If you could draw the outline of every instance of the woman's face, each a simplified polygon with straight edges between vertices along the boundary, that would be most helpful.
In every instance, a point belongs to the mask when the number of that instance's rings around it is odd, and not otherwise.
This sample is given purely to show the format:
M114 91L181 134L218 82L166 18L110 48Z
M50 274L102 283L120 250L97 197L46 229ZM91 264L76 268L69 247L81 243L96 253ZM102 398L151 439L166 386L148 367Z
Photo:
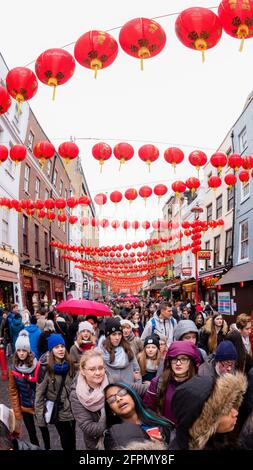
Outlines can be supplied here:
M196 333L192 332L188 332L183 335L181 339L183 340L181 341L187 341L193 343L195 345L196 345L197 339Z
M245 337L249 336L251 332L251 322L248 322L246 326L241 330L241 335Z
M62 361L64 359L66 350L65 346L63 344L59 344L52 349L53 353L54 356L56 360Z
M124 338L128 338L130 334L132 329L130 328L132 327L126 324L125 323L122 327L123 335Z
M162 340L159 341L160 347L160 352L163 353L166 351L166 342Z
M115 347L119 346L120 343L122 338L122 333L120 332L115 332L111 334L110 337L111 344Z
M133 314L132 319L137 322L137 320L138 322L140 317L139 316L139 311L138 313L137 311Z
M157 346L153 344L150 344L145 347L146 355L148 358L153 359L156 357L158 350Z
M231 432L234 428L237 420L238 412L235 408L232 408L229 414L221 417L219 421L218 427L216 431L218 433L224 433Z
M84 340L85 341L89 341L91 338L91 332L88 330L83 330L80 334L80 341Z
M88 385L94 388L98 387L103 381L105 377L105 370L103 358L99 357L94 357L89 359L88 359L81 369L81 373L85 378Z
M202 315L197 315L196 318L196 322L195 320L196 324L203 324L203 320Z
M190 359L185 355L178 355L177 357L173 358L170 360L171 364L171 367L176 377L182 377L186 376L187 372L189 371L190 363Z
M124 418L125 416L125 418L132 415L135 411L135 403L133 399L129 393L125 393L126 391L127 390L117 386L112 386L106 391L105 398L112 411L118 416ZM118 393L124 393L124 395L122 396L118 395Z
M214 322L215 326L219 327L223 327L222 326L223 321L222 316L218 316L214 318Z
M26 360L28 356L28 352L27 350L19 349L16 351L17 353L18 358L22 361L25 361Z

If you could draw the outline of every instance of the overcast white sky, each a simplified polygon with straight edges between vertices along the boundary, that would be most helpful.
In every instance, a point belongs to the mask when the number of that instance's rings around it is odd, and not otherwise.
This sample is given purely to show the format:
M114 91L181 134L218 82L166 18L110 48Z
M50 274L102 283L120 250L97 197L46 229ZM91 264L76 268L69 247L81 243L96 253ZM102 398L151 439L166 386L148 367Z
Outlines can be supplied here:
M187 157L191 150L199 148L209 149L208 156L216 149L241 111L247 96L252 88L253 39L246 40L243 53L238 52L240 42L223 33L221 40L217 46L206 53L206 63L202 65L201 54L184 47L176 37L174 29L176 16L157 19L166 32L167 42L163 51L154 58L145 61L145 70L141 73L138 61L124 53L120 48L116 62L98 74L98 79L94 80L93 73L77 64L75 74L67 84L58 88L55 102L51 101L52 90L40 82L38 94L29 102L46 132L56 146L71 136L76 137L86 177L93 195L101 191L124 190L131 186L139 187L144 184L154 185L160 182L170 185L175 178L172 168L163 160L163 150L173 144L181 147ZM122 25L127 21L139 16L151 18L175 12L194 6L218 6L219 1L201 0L196 3L192 0L140 0L136 1L98 0L78 0L58 2L25 0L4 2L1 9L1 51L9 68L27 64L38 57L40 53L49 48L60 47L75 41L84 33L92 29L106 30ZM91 157L91 148L96 142L92 140L85 141L78 138L99 138L113 146L118 142L135 140L136 156L118 173L118 160L113 157L105 163L102 175L99 174L98 162ZM152 202L148 202L146 210L142 201L133 205L130 212L127 204L121 204L116 214L110 203L104 210L102 216L146 220L162 216L155 197ZM161 157L151 168L151 174L138 157L137 150L146 140L151 143L162 142L169 144L157 144ZM187 164L182 164L176 178L184 178L190 174ZM115 243L109 231L102 241ZM127 241L122 229L118 234L118 241ZM139 231L135 239L140 240L144 234ZM118 40L118 29L111 33ZM73 54L74 44L66 49ZM134 234L129 233L128 240L134 240ZM34 70L34 63L29 66Z

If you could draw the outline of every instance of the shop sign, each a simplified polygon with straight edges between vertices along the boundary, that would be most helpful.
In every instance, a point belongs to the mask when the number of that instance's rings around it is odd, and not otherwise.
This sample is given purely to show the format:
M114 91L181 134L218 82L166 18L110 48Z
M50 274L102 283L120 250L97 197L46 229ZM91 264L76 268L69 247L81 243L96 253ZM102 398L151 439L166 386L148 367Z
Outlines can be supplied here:
M192 273L192 267L182 267L182 275L186 276L190 276Z
M9 252L6 250L0 249L0 269L2 269L4 270L18 273L19 269L19 261L17 255Z
M231 315L231 305L230 292L218 292L218 311L219 313L227 315ZM234 313L233 311L232 314Z
M33 284L32 277L25 277L24 275L22 283L23 284L23 288L27 291L33 291Z
M201 260L209 259L210 261L211 257L211 251L199 251L198 254L198 259Z
M208 277L203 278L202 281L202 285L207 288L217 288L216 283L217 281L218 283L219 277L208 276Z
M24 276L28 277L32 277L32 272L28 270L24 269L21 269L21 274Z
M54 281L54 288L55 292L63 292L64 290L63 285L63 281Z

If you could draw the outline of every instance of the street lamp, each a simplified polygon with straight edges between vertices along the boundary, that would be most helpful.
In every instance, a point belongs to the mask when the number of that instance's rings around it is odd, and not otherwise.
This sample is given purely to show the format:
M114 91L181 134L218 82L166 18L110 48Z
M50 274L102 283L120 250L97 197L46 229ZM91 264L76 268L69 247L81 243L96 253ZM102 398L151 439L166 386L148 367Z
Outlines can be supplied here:
M195 255L195 298L196 308L198 304L198 297L199 299L198 292L198 252L196 252ZM194 220L198 220L200 215L203 211L203 210L197 203L196 206L191 209L191 213L192 211L194 214Z

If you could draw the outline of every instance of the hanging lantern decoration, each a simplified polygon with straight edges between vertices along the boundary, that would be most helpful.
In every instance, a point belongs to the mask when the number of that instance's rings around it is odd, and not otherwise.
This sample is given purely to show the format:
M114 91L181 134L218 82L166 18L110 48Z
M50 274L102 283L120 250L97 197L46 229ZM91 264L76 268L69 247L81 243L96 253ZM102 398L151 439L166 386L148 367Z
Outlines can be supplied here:
M111 148L108 144L102 142L95 144L92 148L92 154L95 159L99 161L100 167L100 174L102 171L102 167L105 161L109 159L110 158L112 154L112 150Z
M8 148L6 146L2 145L0 145L0 165L8 159Z
M69 223L72 225L76 224L78 221L78 217L76 216L70 215L68 219Z
M236 184L237 180L237 178L234 174L230 173L231 174L227 174L224 179L225 183L228 185L229 189L233 189L231 188Z
M7 112L9 109L12 103L10 95L5 87L0 85L0 115L1 115Z
M185 192L186 188L186 184L182 181L178 180L178 181L173 182L171 186L172 190L175 192L175 196L178 198L180 195L181 194Z
M152 226L154 229L159 231L161 227L161 222L158 220L156 220L152 222Z
M186 185L190 190L193 195L200 186L200 181L199 179L194 177L191 177L186 180Z
M84 227L89 225L89 218L87 217L82 217L80 220L80 224Z
M46 141L41 141L36 144L33 149L33 155L38 159L41 166L43 167L45 161L53 157L55 153L55 147L50 142Z
M49 221L51 224L53 221L54 219L55 221L56 215L54 212L49 211L46 213L46 217Z
M197 170L198 172L198 176L199 178L199 173L200 167L204 166L207 162L207 157L205 153L201 151L197 150L192 152L191 152L188 159L189 159L190 164L194 166Z
M120 201L121 203L122 197L123 199L122 193L118 191L115 191L110 194L110 199L115 205L116 208L117 206L117 205Z
M167 149L166 149L164 153L164 158L166 161L168 163L172 165L174 169L174 173L176 169L176 165L181 163L184 159L184 154L182 150L176 147L172 147Z
M104 229L108 228L109 227L109 223L108 219L102 219L100 222L100 226Z
M253 157L249 155L247 156L242 157L242 167L246 170L251 171L249 170L253 169Z
M120 222L117 220L113 220L111 223L112 228L116 231L119 227L120 226Z
M134 149L130 144L126 143L120 143L116 145L113 150L114 156L120 161L120 165L119 170L120 172L121 166L121 165L133 158L134 153Z
M134 230L135 230L135 234L136 234L136 230L138 230L140 226L140 223L137 221L133 221L131 225Z
M150 227L150 222L148 221L143 221L142 223L142 227L146 232Z
M78 200L78 204L84 206L89 206L91 202L89 197L86 195L82 195L84 196L80 196Z
M142 161L144 161L149 167L149 172L150 170L151 163L157 160L159 156L159 151L157 147L152 144L147 144L145 145L144 145L138 150L138 154Z
M93 217L92 216L91 222L91 226L94 228L99 226L99 220L97 218Z
M15 144L17 145L13 145L10 149L10 159L15 162L16 165L24 160L27 154L27 151L25 146L20 144Z
M178 38L185 46L198 51L202 52L202 63L205 59L205 51L215 46L220 40L222 33L222 27L219 19L217 15L209 9L200 7L192 7L194 8L189 8L181 12L177 18L175 25L176 34Z
M78 61L81 66L94 70L94 76L96 79L98 70L105 68L112 64L116 58L118 53L118 44L116 40L107 32L99 31L93 30L95 31L90 31L82 35L77 41L75 45L74 52L75 59Z
M126 221L123 221L122 225L123 229L126 231L126 235L127 237L127 232L131 226L131 223L129 221L125 220Z
M214 190L218 189L217 188L221 186L222 182L221 178L217 176L211 176L208 180L208 186Z
M149 198L152 194L152 188L148 186L142 186L139 190L139 196L143 198L145 202L145 206L146 206L146 202L147 198Z
M153 191L156 196L158 196L158 205L160 202L161 197L162 197L167 193L168 189L166 185L162 184L159 184L155 186Z
M100 206L102 206L107 203L107 198L106 194L102 193L98 193L100 194L97 194L94 198L95 203Z
M222 0L220 4L218 9L218 13L220 20L222 26L226 33L231 36L237 39L241 40L240 46L239 50L242 51L245 39L253 37L253 0Z
M16 67L8 72L6 79L6 83L7 89L10 95L16 100L18 107L18 111L20 114L20 109L21 103L30 99L36 94L38 87L38 82L36 77L34 73L29 69L25 67Z
M55 202L52 198L48 198L50 199L45 200L45 207L48 211L49 212L53 209L55 208Z
M188 221L183 221L182 224L182 228L187 229L189 229L191 225L190 224Z
M79 148L78 147L75 143L70 141L71 142L65 142L59 145L58 151L59 155L63 158L64 162L67 164L72 160L78 157L79 152Z
M66 201L67 205L70 209L74 209L78 204L78 200L77 198L73 196L73 197L68 198Z
M141 70L144 70L144 60L155 56L161 52L165 45L166 41L166 34L162 27L154 20L143 18L136 18L129 21L121 28L119 36L119 42L122 49L128 54L141 60Z
M75 63L74 59L70 53L63 49L57 48L53 48L45 51L38 57L35 63L35 72L39 80L43 83L49 86L53 86L53 100L55 99L56 87L65 83L71 78L74 72L75 68Z
M241 170L239 173L239 178L243 185L245 185L249 180L250 179L250 175L248 171L246 170Z
M227 158L226 154L221 152L216 152L218 153L213 154L210 159L210 162L213 167L217 168L218 173L218 177L219 176L222 170L222 168L226 166L227 164Z
M60 198L61 199L56 199L55 203L55 207L60 211L61 214L62 210L66 207L66 201L64 199Z
M67 217L65 213L62 213L58 214L58 221L61 223L65 223L67 221Z
M228 158L228 166L236 171L242 166L242 157L238 154L234 153L236 154L231 154Z
M130 204L137 198L138 194L137 190L133 188L130 188L126 190L124 196L125 194L125 198L129 201L129 205Z

